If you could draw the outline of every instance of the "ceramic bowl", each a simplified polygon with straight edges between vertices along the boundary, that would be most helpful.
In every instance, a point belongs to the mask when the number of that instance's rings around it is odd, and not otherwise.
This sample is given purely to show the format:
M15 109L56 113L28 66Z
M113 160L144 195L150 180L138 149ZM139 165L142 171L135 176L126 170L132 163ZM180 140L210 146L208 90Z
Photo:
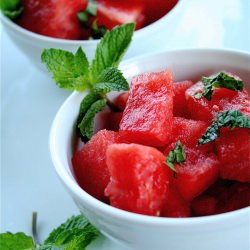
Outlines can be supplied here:
M55 118L51 129L50 138L50 150L55 169L62 182L72 197L79 209L89 220L94 225L105 235L109 238L132 249L141 250L173 250L237 250L249 250L249 229L250 207L222 214L209 216L190 218L163 218L141 215L121 210L101 202L91 196L80 188L75 179L72 170L71 159L73 152L73 146L75 138L74 130L74 126L78 112L80 102L86 93L77 93L75 92L67 99L58 112ZM194 81L198 80L203 75L211 74L223 70L227 70L240 76L250 89L250 74L249 70L250 60L250 54L235 51L204 49L199 50L184 50L172 51L135 58L122 63L121 68L128 80L133 76L143 72L156 71L167 69L172 69L175 81L190 79Z
M58 39L45 36L34 33L27 30L19 26L0 13L0 19L6 32L11 39L16 45L32 62L34 64L44 71L45 67L41 62L40 56L44 48L56 48L74 52L81 46L87 55L90 61L93 59L94 53L99 40L72 40ZM155 48L160 48L160 44L165 41L164 37L170 35L172 31L175 27L175 23L177 23L173 20L177 17L182 5L185 0L179 0L173 9L164 16L155 22L139 30L135 31L131 45L124 58L128 58L145 53L151 48L152 51Z

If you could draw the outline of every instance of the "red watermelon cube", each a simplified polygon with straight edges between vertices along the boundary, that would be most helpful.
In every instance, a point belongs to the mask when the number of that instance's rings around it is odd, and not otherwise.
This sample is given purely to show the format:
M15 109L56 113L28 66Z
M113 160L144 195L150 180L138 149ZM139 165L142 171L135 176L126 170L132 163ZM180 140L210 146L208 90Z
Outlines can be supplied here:
M124 0L98 0L97 3L97 20L98 26L104 26L108 29L110 30L116 26L121 25L127 23L135 22L136 24L136 29L138 29L142 27L144 23L145 17L144 12L143 14L144 8L143 4L142 4L138 2L134 2L133 0L122 1Z
M110 204L113 206L124 210L141 214L159 216L168 190L168 178L164 164L164 155L156 149L151 147L134 144L114 144L109 146L107 150L106 161L111 177L110 181L105 191L105 195L109 196Z
M192 213L194 216L205 216L212 215L216 213L216 206L218 201L217 200L215 197L207 195L202 195L197 197L192 201L191 205Z
M202 82L198 82L186 90L185 95L187 103L188 110L191 118L195 120L199 120L208 122L212 120L213 119L212 108L213 108L212 103L205 98L204 97L198 98L194 96L198 93L202 93L203 88L203 84Z
M222 132L219 138L215 142L217 152L219 157L220 163L220 175L222 179L236 180L242 182L250 182L250 138L249 129L244 129L240 128L225 132Z
M177 173L175 174L170 168L167 170L173 173L169 176L173 176L171 180L173 184L177 189L182 197L187 201L190 201L199 195L207 189L211 185L216 181L219 174L219 166L218 168L219 162L217 156L211 153L209 155L201 150L189 148L185 148L186 159L181 165L175 164L174 165Z
M250 184L248 183L234 183L233 185L224 189L224 192L220 192L217 196L218 202L216 208L216 213L218 214L232 211L243 208L249 206L250 206Z
M173 122L173 100L172 77L172 73L166 70L166 71L151 73L146 73L133 78L132 81L129 96L126 107L123 113L119 131L122 137L131 142L154 146L162 146L170 142L171 138Z
M185 201L184 199L172 184L170 183L168 192L166 196L165 202L163 208L161 212L161 216L164 217L170 217L177 218L190 217L190 206L189 202Z
M129 92L124 92L120 94L114 99L113 103L115 107L116 108L121 111L125 111L123 110L125 109L129 94Z
M173 104L173 112L174 116L179 117L183 117L188 118L190 117L185 96L185 93L187 89L193 85L194 84L190 81L184 81L180 82L174 82L173 85L173 91L174 95Z
M82 188L84 190L91 195L98 199L102 201L106 201L106 197L104 195L104 191L110 179L110 175L106 163L106 151L108 146L114 143L119 143L119 134L112 131L102 130L93 136L89 142L85 144L81 150L75 153L72 159L73 168L77 181Z

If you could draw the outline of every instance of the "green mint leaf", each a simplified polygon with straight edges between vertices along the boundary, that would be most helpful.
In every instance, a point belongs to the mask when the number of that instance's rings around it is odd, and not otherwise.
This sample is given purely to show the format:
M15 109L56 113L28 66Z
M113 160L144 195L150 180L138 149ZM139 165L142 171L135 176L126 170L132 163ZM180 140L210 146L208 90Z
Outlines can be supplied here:
M250 118L244 115L244 114L237 110L226 110L221 113L219 112L217 116L217 119L212 121L211 125L208 127L206 131L198 141L198 145L206 144L207 143L212 141L216 139L220 136L220 128L223 127L232 128L230 129L239 128L250 128Z
M84 91L90 87L89 74L89 63L86 56L80 46L75 55L70 52L58 49L45 49L41 56L42 62L46 64L48 70L53 74L53 78L56 82L59 87L69 90Z
M39 250L52 249L60 249L67 250L65 249L73 250L71 249L81 250L85 248L91 242L97 238L99 234L98 230L89 223L81 214L77 216L73 216L70 218L56 229L52 231L48 238L44 242L45 245L39 248ZM57 246L62 248L56 248Z
M124 77L120 70L116 68L108 68L104 70L103 71L99 77L98 83L93 87L93 91L97 93L105 94L111 91L125 91L129 89L129 85L127 81Z
M15 10L4 10L2 11L4 15L12 20L14 20L18 17L19 17L23 10L23 7L20 7Z
M208 100L210 101L212 97L212 95L214 91L213 87L220 88L225 88L230 89L236 91L242 91L244 86L243 82L242 80L238 80L231 76L223 72L220 72L219 74L213 75L209 77L202 77L202 82L204 85L203 91L202 95ZM201 97L197 97L195 98L199 98Z
M133 32L135 27L135 23L123 24L125 25L115 27L112 31L108 31L97 46L95 54L91 67L91 74L93 83L97 83L100 75L106 68L113 67L117 67L126 51L127 51L129 45L132 39Z
M101 96L93 92L91 92L85 96L80 105L80 107L77 120L77 125L78 127L81 122L86 113L93 103L102 98Z
M19 233L13 234L9 232L5 232L7 233L0 234L0 249L3 250L30 250L34 249L35 245L34 245L32 237L28 236L23 233Z
M3 10L15 10L18 5L19 5L20 1L21 0L1 0L0 3L0 9Z
M174 164L178 164L181 165L181 163L185 161L186 157L185 151L183 146L182 145L180 141L179 140L176 144L176 147L172 150L170 151L166 159L165 164L176 173L177 172L175 168Z
M84 141L84 138L90 139L92 136L94 132L94 121L95 115L99 112L103 110L106 105L107 99L100 99L93 103L88 110L82 120L79 124L78 127L80 130L81 137L82 137Z
M0 3L0 8L2 11L4 15L13 20L17 18L22 12L23 11L23 7L20 6L20 0L1 0Z

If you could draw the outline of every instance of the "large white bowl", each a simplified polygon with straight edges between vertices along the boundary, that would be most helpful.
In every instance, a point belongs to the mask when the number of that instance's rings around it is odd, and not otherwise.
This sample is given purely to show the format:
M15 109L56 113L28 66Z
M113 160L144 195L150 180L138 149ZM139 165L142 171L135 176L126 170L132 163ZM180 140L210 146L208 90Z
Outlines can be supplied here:
M74 138L74 126L78 111L80 102L86 93L73 93L61 107L56 116L51 129L50 140L50 149L53 162L57 173L64 185L83 214L105 235L109 238L133 249L140 250L212 250L249 250L249 230L250 208L246 208L231 212L218 215L192 218L161 218L141 215L124 211L110 206L99 201L91 196L80 188L76 181L72 172L71 158L73 153L72 148ZM159 54L129 60L123 63L121 67L126 77L130 78L135 75L147 71L156 71L168 68L172 70L174 75L175 80L184 80L186 79L197 80L203 75L217 72L223 70L227 70L240 76L246 82L248 89L250 85L250 54L245 53L222 50L200 49L202 50L187 50L171 51Z
M72 40L60 39L52 38L34 33L19 26L0 13L0 19L8 35L11 39L20 49L39 68L43 70L46 68L42 65L40 57L42 52L44 48L56 48L75 52L81 45L87 56L92 61L96 47L99 40ZM160 47L161 43L166 42L166 37L171 34L176 25L176 20L172 20L178 18L178 14L182 5L185 0L179 0L173 9L164 16L155 22L139 30L135 31L132 42L128 51L125 56L127 58L142 54L148 51L149 49L158 48Z

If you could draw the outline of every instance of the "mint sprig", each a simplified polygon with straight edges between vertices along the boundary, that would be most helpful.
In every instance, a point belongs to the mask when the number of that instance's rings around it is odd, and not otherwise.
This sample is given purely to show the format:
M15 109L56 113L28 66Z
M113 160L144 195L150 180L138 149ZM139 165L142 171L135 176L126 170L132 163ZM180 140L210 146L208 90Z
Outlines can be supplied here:
M64 89L79 91L89 90L89 94L85 96L85 97L81 103L77 123L77 129L78 127L82 139L85 141L92 137L94 129L94 118L97 113L105 108L107 101L107 94L111 91L125 91L129 89L129 84L119 69L118 71L118 66L123 56L128 48L131 41L135 26L134 22L133 23L118 26L106 33L97 46L94 58L91 64L89 62L83 50L80 47L75 54L67 51L56 49L45 49L41 56L42 62L46 64L47 68L52 74L52 76L58 86Z
M238 80L233 77L229 75L224 72L221 72L214 75L207 77L202 77L202 82L204 85L202 93L199 93L195 94L195 97L198 98L204 97L208 100L210 101L212 97L214 90L214 88L225 88L236 91L242 91L244 86L243 82L242 80Z
M57 228L53 230L45 241L43 245L36 245L31 236L28 236L23 233L19 233L13 234L9 232L0 234L0 249L3 250L56 250L83 250L93 241L99 236L99 231L89 223L83 215L79 215L77 216L73 216L64 223Z
M1 0L0 3L0 8L4 15L13 20L17 18L22 12L24 7L20 6L20 0Z
M165 164L172 170L173 170L176 175L177 171L174 165L174 164L178 164L181 165L186 159L186 154L184 148L179 140L176 144L175 148L169 152L168 156L166 158Z
M217 119L213 119L210 126L208 127L206 131L198 141L198 145L206 144L207 143L212 141L216 139L220 136L220 129L223 127L234 129L235 128L250 128L250 118L246 116L241 112L238 110L226 110L222 112L218 112Z

